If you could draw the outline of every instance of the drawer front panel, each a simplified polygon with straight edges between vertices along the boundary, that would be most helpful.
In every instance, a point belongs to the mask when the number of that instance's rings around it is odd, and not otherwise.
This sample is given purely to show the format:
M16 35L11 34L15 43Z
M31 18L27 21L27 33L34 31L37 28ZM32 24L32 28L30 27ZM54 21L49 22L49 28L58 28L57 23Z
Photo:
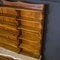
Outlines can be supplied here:
M17 53L19 53L20 49L18 47L9 45L4 43L0 43L0 47L2 47L8 49Z
M26 30L22 30L22 35L20 37L24 38L28 40L39 41L41 37L41 34L32 32L30 32L30 30L26 31Z

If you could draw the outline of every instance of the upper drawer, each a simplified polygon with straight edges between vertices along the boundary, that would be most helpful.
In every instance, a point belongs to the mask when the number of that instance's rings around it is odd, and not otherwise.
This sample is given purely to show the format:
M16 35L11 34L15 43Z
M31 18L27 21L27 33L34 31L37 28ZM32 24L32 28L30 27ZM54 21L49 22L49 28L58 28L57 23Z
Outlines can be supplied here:
M12 8L7 7L3 7L1 8L2 12L2 13L6 14L17 15L17 12ZM1 12L0 11L0 13L1 13Z
M37 18L41 20L43 19L44 15L43 14L43 10L39 11L36 10L26 9L19 8L17 9L9 7L0 7L0 13L3 13L7 15L8 17L8 15L13 16L11 15L16 16L18 16L22 18L28 18L37 19Z
M23 9L19 12L21 12L20 15L21 17L26 18L24 17L35 19L37 18L42 19L43 17L43 11L39 11L31 10Z

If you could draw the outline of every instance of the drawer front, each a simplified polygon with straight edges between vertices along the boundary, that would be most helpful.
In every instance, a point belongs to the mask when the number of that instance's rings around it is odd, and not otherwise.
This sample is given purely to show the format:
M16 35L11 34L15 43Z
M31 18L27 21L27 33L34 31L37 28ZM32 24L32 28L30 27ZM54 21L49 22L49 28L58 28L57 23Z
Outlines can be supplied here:
M4 43L0 43L0 47L2 47L8 49L17 53L19 53L20 49L16 46L12 46Z
M8 32L12 34L18 35L18 30L15 28L11 27L7 25L2 24L4 25L0 24L0 30Z
M23 50L20 54L26 55L29 56L36 58L39 58L40 56L40 52L38 53L28 51L24 49Z
M5 43L12 46L18 46L18 44L17 40L13 41L15 40L9 39L5 37L0 36L0 43Z
M0 24L3 24L14 27L16 28L18 24L18 21L17 23L16 18L3 16L0 16Z
M0 16L0 24L3 24L14 27L15 29L17 27L18 23L16 20L16 18L3 16Z
M36 50L39 51L40 51L41 47L40 45L34 45L23 43L19 46L19 47L23 49L27 49L25 48L30 49L32 49L32 52ZM33 44L33 43L32 42L32 44Z
M42 45L41 44L42 40L37 41L29 40L28 40L24 38L20 38L18 39L22 40L22 44L24 44L34 46L38 48Z
M21 22L20 27L30 30L38 31L38 33L41 29L42 31L43 26L42 22L29 21L25 20L22 19L20 22L20 24Z

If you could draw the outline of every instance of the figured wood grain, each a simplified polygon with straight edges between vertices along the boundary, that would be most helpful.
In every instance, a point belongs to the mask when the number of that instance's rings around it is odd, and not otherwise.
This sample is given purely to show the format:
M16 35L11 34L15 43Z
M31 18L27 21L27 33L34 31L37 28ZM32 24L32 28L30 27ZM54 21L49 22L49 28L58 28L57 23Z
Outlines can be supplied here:
M15 15L17 16L17 12L12 8L6 7L3 8L2 6L2 10L4 14L8 14Z
M18 41L17 40L13 40L2 36L0 36L0 42L3 43L3 42L12 46L18 46Z
M3 30L0 30L0 36L2 36L15 41L16 39L17 41L17 35L14 35L12 32L12 34L7 31Z
M21 50L19 53L33 57L38 58L41 56L41 52L42 42L43 32L44 18L44 11L45 5L43 4L35 4L20 2L13 2L3 1L3 7L0 8L0 14L1 12L0 21L1 21L0 24L0 32L1 40L3 39L4 41L5 42L1 41L0 42L2 47L6 48L10 50L16 51ZM11 41L8 45L8 43L11 39Z
M21 54L29 56L36 58L39 58L40 56L40 52L34 52L29 50L31 49L26 48L22 50L24 51L21 52Z
M13 45L15 46L4 43L6 42L1 43L0 41L0 47L2 47L12 51L18 53L20 52L20 50L17 46Z
M0 24L3 24L14 27L15 29L17 27L18 23L16 20L16 18L8 17L4 16L0 16Z
M38 22L31 21L23 20L22 18L21 22L21 26L20 27L31 30L38 31L42 30L42 23Z
M24 38L28 40L32 40L35 41L36 40L37 41L41 39L41 34L37 32L36 34L34 31L28 30L23 30L22 28L22 35L20 37Z
M9 32L14 34L18 34L18 32L16 28L6 25L2 24L0 24L0 29L5 30Z

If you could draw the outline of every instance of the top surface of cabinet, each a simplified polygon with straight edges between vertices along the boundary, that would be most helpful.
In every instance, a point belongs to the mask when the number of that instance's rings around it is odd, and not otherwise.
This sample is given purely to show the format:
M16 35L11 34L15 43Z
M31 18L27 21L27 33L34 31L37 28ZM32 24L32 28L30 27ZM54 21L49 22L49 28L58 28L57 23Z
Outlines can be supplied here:
M5 6L16 7L17 9L17 7L21 8L25 8L37 10L43 10L44 8L44 4L35 4L22 2L15 2L3 1L3 6Z

